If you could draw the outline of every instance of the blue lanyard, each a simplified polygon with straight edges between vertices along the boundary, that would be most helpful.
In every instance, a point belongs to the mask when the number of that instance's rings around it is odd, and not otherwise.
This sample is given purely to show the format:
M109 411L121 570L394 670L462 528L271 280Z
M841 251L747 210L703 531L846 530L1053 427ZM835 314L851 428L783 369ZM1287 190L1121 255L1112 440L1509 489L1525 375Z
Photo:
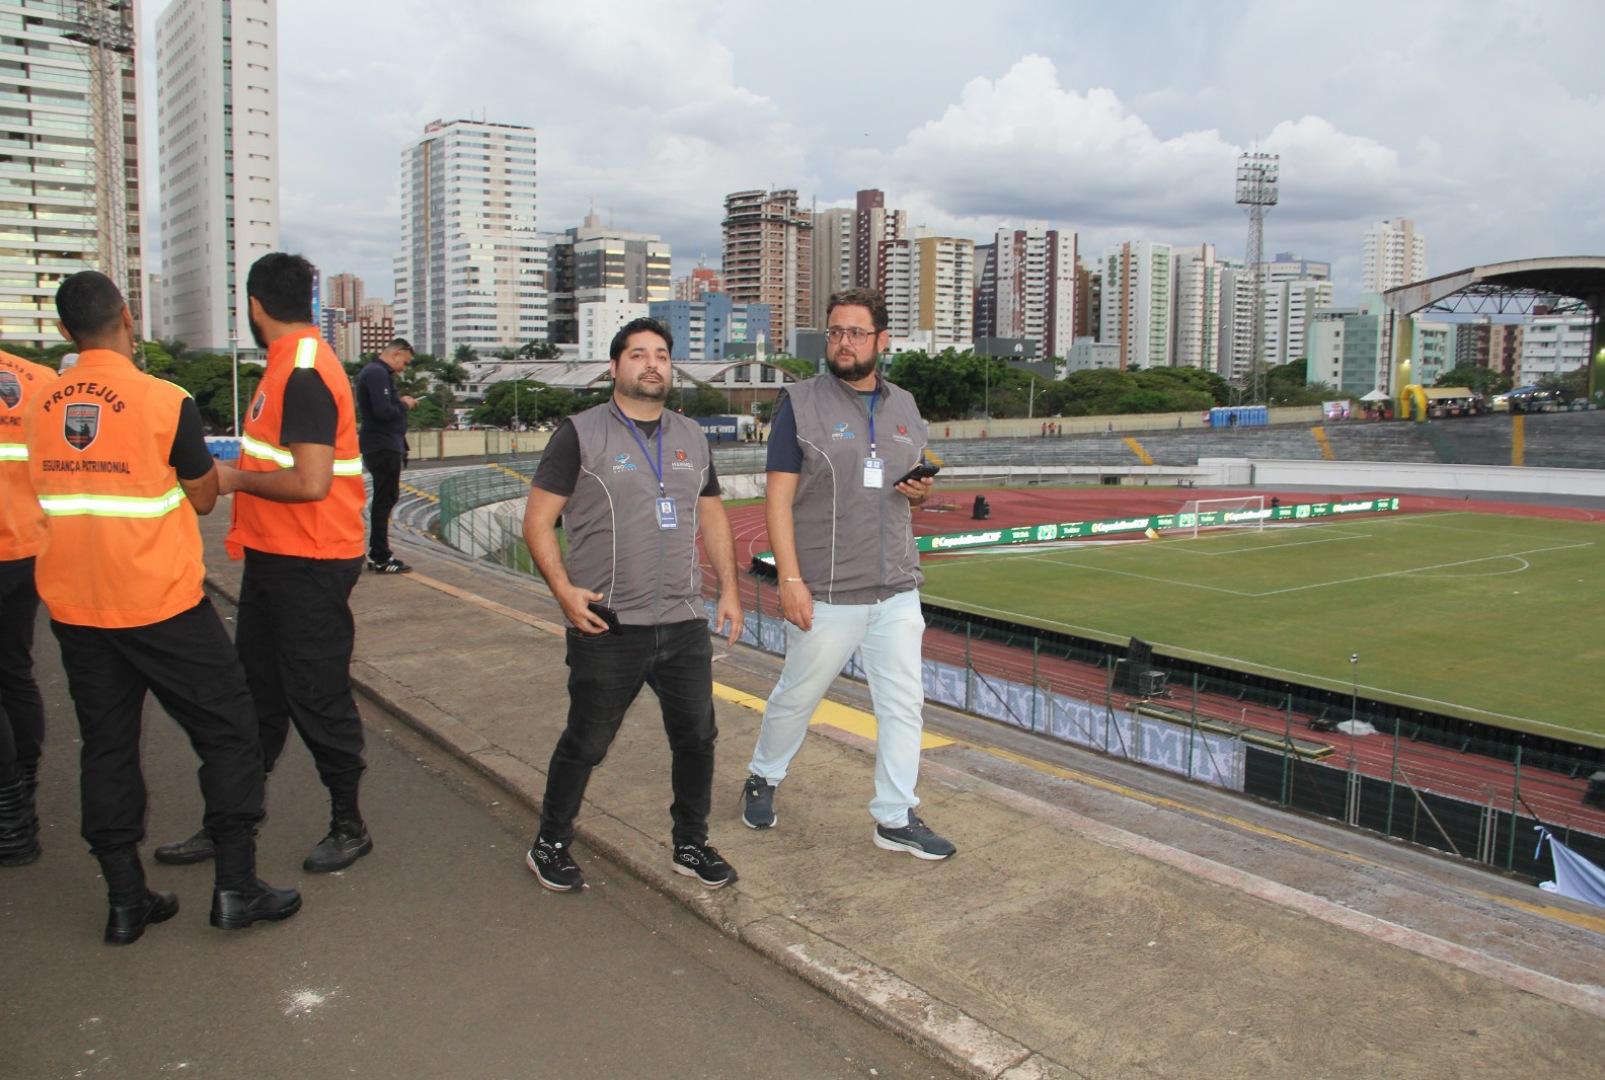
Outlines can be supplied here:
M868 400L868 432L870 457L875 457L876 451L875 416L876 402L878 398L878 390Z
M663 478L662 458L663 420L660 418L656 434L656 462L652 461L645 442L632 420L614 405L614 412L626 425L646 458L653 469L660 491L660 497L666 497L666 489ZM873 450L873 434L871 437Z

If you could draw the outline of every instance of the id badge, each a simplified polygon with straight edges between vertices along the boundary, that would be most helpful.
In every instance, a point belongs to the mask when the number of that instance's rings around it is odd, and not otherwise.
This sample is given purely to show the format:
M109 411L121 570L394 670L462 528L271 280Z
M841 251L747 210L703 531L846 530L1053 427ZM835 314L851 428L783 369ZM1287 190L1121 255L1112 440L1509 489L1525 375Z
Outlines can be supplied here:
M881 489L884 485L884 460L877 458L872 457L864 459L864 467L863 484L865 488Z
M674 500L670 498L659 498L656 502L656 509L658 525L661 530L674 530L678 528L677 514Z

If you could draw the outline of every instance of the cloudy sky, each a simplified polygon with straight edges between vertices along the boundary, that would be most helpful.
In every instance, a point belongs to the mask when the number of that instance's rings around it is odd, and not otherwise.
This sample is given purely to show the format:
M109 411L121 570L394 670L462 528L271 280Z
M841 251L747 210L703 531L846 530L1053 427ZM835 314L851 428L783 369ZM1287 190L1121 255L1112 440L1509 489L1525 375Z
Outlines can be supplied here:
M282 241L329 272L358 272L372 294L389 296L398 225L398 156L431 119L472 117L533 126L540 137L540 228L572 227L590 207L621 228L660 233L673 244L676 273L719 260L723 194L744 188L793 187L820 207L849 204L858 188L878 187L917 224L983 240L999 227L1038 224L1078 231L1084 259L1123 239L1216 244L1221 255L1242 256L1247 222L1232 200L1234 158L1250 147L1281 154L1281 203L1267 217L1264 248L1332 261L1340 300L1357 293L1361 232L1368 221L1408 216L1428 238L1431 273L1520 256L1605 253L1605 5L1595 0L1351 0L1350 4L1034 0L774 3L769 0L278 0ZM141 17L149 31L166 0L146 0Z

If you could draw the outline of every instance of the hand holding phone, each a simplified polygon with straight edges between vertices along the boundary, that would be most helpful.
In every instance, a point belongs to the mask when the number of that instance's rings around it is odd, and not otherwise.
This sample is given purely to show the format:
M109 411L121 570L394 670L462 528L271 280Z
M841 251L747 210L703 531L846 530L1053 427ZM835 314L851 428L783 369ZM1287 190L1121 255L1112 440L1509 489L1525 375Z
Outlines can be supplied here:
M617 614L613 609L598 602L591 602L586 605L590 612L606 623L608 632L618 632L620 628L620 622Z
M893 486L917 480L927 479L935 476L940 470L940 466L921 461L896 481Z

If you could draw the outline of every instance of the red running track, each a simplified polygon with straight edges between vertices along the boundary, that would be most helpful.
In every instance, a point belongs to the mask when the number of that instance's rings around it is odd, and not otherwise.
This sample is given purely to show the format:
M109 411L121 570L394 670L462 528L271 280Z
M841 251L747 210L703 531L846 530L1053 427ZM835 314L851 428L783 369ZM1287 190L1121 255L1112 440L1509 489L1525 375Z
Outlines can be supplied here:
M984 492L993 510L988 525L999 527L1175 512L1200 494L1195 489L1122 487L1105 489L1001 488ZM1515 777L1512 764L1437 746L1401 741L1398 760L1399 775L1419 789L1506 811L1512 808ZM1520 795L1550 826L1605 835L1605 810L1581 803L1587 781L1529 767L1521 774ZM1384 779L1393 774L1393 741L1387 737L1358 737L1311 731L1309 714L1293 713L1293 738L1329 742L1336 753L1325 761L1338 770L1352 766L1364 775ZM1585 521L1605 521L1605 513L1580 508L1401 494L1405 511L1469 511ZM1089 701L1103 701L1107 692L1106 668L1042 655L1034 673L1039 687ZM1198 717L1234 722L1279 736L1287 729L1287 713L1217 694L1199 693ZM1034 676L1031 653L997 642L971 642L969 663L980 673L1028 685ZM972 527L967 509L976 492L966 490L958 500L937 499L913 516L916 535L960 531ZM729 509L738 565L744 571L755 555L769 549L762 505ZM965 664L965 640L950 632L932 629L924 637L925 656L958 666ZM745 609L780 619L776 591L744 573L740 584ZM1190 687L1173 687L1166 705L1186 711L1193 707ZM1325 501L1331 493L1277 492L1284 501ZM1210 490L1205 498L1224 498L1264 494L1263 490ZM1405 821L1414 813L1413 800L1401 789L1398 814ZM1123 709L1144 700L1115 691L1111 703ZM1380 491L1344 495L1350 498L1390 497L1396 493ZM711 586L714 578L704 556L704 579Z

